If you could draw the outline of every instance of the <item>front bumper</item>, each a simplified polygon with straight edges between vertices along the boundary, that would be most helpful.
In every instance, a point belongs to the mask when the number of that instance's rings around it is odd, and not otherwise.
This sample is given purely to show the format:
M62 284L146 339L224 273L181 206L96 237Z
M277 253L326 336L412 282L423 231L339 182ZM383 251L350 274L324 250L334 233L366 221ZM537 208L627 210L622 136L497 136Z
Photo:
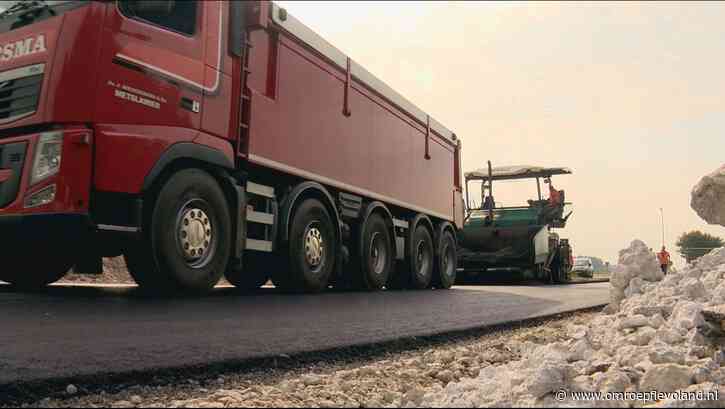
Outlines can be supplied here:
M43 257L43 252L70 251L82 245L83 239L91 231L91 223L87 214L75 213L57 213L49 214L9 215L0 216L0 237L6 238L0 248L0 267L4 267L1 260L13 259L19 257Z

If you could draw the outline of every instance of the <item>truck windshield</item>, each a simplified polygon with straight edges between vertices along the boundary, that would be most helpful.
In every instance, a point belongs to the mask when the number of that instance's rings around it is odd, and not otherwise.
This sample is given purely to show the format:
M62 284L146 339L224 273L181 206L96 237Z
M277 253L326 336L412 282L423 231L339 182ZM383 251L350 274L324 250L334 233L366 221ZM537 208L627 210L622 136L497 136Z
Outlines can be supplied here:
M90 0L21 0L19 1L3 1L0 5L0 33L9 31L61 14L66 11L88 4Z

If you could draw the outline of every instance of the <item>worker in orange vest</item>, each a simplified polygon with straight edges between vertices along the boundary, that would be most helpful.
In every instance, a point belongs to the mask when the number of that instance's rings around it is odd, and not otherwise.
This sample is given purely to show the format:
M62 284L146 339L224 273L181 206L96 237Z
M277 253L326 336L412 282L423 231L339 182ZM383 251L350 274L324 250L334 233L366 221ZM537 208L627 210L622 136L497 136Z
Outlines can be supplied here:
M667 272L670 262L670 255L666 250L665 246L663 246L661 252L657 253L657 256L662 270L664 274L667 274Z
M554 187L552 182L550 178L546 178L545 183L549 185L549 202L550 206L555 207L560 205L561 203L561 195L559 191Z

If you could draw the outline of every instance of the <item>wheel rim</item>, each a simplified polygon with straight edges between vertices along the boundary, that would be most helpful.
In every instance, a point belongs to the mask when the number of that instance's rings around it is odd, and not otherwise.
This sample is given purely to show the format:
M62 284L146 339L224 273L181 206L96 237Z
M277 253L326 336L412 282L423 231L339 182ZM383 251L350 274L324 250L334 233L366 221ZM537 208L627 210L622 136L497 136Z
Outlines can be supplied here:
M319 222L312 222L306 227L304 237L304 247L305 261L313 272L319 271L324 264L325 258L326 256L325 241L319 227Z
M387 262L388 252L381 234L379 232L375 232L371 238L370 253L370 257L372 268L373 273L376 275L382 275L385 269Z
M214 252L215 236L215 230L212 219L203 208L208 208L203 200L194 200L181 207L178 213L176 230L178 243L185 261L190 267L199 268L207 264L212 257Z
M450 243L445 243L442 253L443 254L442 261L442 271L444 275L452 278L454 276L456 267L454 250Z
M424 240L420 240L417 245L416 256L416 267L417 274L421 276L425 276L427 274L424 272L428 271L431 260L430 254L428 250L428 246Z

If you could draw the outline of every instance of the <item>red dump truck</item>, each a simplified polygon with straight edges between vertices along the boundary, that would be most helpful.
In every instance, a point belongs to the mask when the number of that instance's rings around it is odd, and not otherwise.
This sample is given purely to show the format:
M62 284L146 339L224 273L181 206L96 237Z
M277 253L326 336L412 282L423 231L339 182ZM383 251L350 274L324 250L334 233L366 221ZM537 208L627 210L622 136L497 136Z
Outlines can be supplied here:
M97 274L102 271L101 257L124 256L131 274L141 286L154 290L207 291L225 275L237 287L253 289L270 280L287 291L317 292L332 286L361 289L450 287L456 275L456 231L462 224L461 144L457 136L275 4L255 1L83 1L18 1L0 15L0 275L0 279L20 287L38 287L58 280L72 268L78 273Z

